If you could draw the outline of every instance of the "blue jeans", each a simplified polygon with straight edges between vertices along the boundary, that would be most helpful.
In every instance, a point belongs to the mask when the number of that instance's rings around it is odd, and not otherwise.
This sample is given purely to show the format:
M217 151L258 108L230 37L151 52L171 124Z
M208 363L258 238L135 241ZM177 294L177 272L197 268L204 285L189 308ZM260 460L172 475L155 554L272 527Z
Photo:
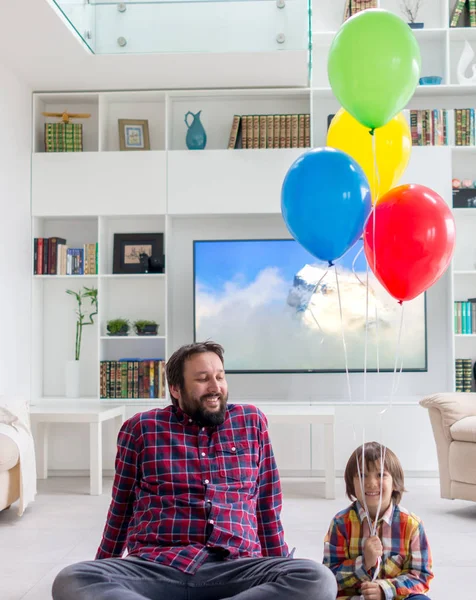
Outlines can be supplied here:
M52 595L54 600L227 600L310 600L335 600L337 592L335 577L328 568L306 559L274 558L249 558L218 561L209 558L194 575L187 574L174 568L134 557L116 558L88 561L68 566L60 572L54 581Z

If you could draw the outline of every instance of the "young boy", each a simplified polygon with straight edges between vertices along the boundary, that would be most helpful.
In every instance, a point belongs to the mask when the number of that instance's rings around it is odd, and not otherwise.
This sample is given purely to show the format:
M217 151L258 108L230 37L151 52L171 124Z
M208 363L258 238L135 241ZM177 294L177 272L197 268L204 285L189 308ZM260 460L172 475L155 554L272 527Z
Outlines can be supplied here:
M420 519L399 505L404 489L404 472L395 453L375 442L364 444L364 469L362 469L362 446L356 449L348 461L345 472L346 493L353 504L335 516L325 539L324 562L335 574L338 586L338 598L374 600L428 600L429 581L433 578L431 555L423 525ZM372 525L378 515L377 535L371 536L365 506L366 504ZM380 493L382 487L381 507L379 511ZM363 487L360 483L359 470L363 480ZM382 477L381 459L384 455Z

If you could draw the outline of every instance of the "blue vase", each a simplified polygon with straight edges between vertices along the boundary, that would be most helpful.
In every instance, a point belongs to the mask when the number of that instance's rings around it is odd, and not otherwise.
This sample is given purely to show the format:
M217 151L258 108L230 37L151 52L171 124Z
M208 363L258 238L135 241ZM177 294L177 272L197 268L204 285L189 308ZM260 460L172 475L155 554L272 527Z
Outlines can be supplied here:
M200 119L201 110L194 114L190 111L186 113L184 120L188 128L186 139L187 148L191 150L200 150L205 148L207 140L206 133ZM190 114L193 118L191 125L188 119Z

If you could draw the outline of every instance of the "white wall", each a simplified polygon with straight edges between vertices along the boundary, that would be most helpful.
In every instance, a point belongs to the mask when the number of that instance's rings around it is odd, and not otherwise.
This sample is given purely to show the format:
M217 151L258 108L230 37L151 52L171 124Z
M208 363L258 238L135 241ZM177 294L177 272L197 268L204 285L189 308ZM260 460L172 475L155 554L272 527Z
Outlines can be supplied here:
M0 394L30 397L30 293L31 271L30 200L31 90L0 64L0 248Z

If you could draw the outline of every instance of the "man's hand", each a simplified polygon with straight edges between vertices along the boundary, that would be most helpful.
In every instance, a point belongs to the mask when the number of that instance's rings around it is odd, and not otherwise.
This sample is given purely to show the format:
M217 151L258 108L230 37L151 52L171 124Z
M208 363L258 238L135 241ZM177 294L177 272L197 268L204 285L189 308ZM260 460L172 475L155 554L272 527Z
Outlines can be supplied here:
M364 582L361 586L361 592L365 600L385 600L385 595L383 590L378 583L374 582Z
M364 545L364 564L367 571L376 566L378 561L378 558L382 556L383 552L383 548L382 544L380 540L376 535L367 539Z

